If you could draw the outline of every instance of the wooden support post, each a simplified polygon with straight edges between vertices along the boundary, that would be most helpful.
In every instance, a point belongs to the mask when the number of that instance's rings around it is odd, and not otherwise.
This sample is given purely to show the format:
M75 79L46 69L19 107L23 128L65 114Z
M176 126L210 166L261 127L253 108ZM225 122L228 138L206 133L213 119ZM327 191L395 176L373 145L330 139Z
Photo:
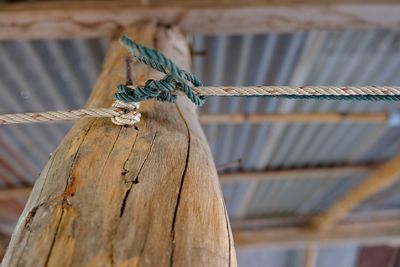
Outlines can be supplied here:
M19 220L4 259L3 266L236 266L236 261L231 232L215 167L204 135L198 121L194 105L181 96L176 104L147 101L141 104L142 121L137 125L138 129L114 126L109 119L83 119L76 123L49 160L36 183L24 211ZM133 26L127 34L140 43L160 50L182 67L188 68L190 63L190 53L184 37L177 29L157 26L154 22ZM102 73L88 102L87 107L109 107L113 101L112 96L116 85L124 82L125 70L123 62L128 52L114 41L107 58ZM134 81L141 84L149 78L158 78L155 73L139 63L135 63L132 69Z
M358 186L336 202L326 211L312 220L311 225L318 230L329 230L348 215L351 211L363 201L367 199L382 190L396 181L400 178L400 154L386 163L381 165L376 172L375 172Z

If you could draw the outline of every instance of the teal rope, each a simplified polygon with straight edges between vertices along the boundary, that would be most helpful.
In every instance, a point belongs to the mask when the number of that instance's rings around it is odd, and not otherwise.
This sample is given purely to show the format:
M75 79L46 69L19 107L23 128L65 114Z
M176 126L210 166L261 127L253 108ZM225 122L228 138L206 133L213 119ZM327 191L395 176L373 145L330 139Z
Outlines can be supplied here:
M177 97L173 93L174 90L182 90L190 100L197 105L202 106L205 102L205 96L196 95L189 83L196 87L202 86L201 81L194 75L187 71L181 69L161 53L154 49L143 46L135 42L126 36L122 36L120 40L123 46L127 48L136 59L154 69L166 74L164 78L160 80L148 80L144 86L139 86L132 88L122 84L117 86L118 92L113 96L118 100L125 102L139 102L144 100L153 99L175 103ZM266 95L261 97L285 98L294 99L309 99L348 100L363 100L374 101L378 100L393 101L400 101L400 95Z
M160 101L165 101L174 103L176 100L176 96L171 93L177 89L183 91L190 100L197 105L203 105L205 102L205 97L196 95L189 84L189 82L195 86L201 86L202 84L200 80L194 75L178 67L169 59L159 52L154 49L143 46L135 42L126 36L122 36L120 40L123 45L130 51L133 56L143 63L158 71L162 72L167 75L162 80L148 80L144 86L139 86L133 89L125 85L118 85L117 88L118 92L113 96L118 100L126 102L138 102L150 99L156 99Z

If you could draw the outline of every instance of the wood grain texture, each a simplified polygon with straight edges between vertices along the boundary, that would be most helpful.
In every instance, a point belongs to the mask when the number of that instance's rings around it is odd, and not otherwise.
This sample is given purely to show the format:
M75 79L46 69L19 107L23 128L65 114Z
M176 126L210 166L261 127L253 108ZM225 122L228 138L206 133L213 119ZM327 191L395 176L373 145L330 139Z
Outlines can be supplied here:
M51 157L36 183L23 213L18 222L2 266L236 266L236 261L231 232L214 164L204 135L200 127L194 106L185 98L180 98L176 104L147 101L141 104L142 120L136 129L114 126L109 119L83 119L77 122ZM188 68L190 61L189 50L184 37L176 28L165 28L152 23L133 25L127 34L140 43L158 48L183 67ZM87 104L91 108L110 106L115 85L124 82L123 60L127 52L115 41L107 57L101 75ZM142 83L149 78L158 76L138 63L133 66L133 76L137 83Z
M347 0L339 1L293 1L260 1L246 1L242 0L228 1L207 1L192 0L188 1L60 1L30 3L0 4L0 39L42 38L59 37L90 37L109 36L113 34L115 30L145 19L154 19L166 24L174 24L179 26L187 33L211 34L220 33L248 33L273 32L285 32L323 30L346 30L357 29L361 30L376 29L400 29L400 3L396 1Z
M400 179L400 155L398 155L382 165L372 174L365 180L341 198L320 215L311 221L311 225L316 229L321 231L325 231L329 230L348 215L352 210L365 200L389 186Z

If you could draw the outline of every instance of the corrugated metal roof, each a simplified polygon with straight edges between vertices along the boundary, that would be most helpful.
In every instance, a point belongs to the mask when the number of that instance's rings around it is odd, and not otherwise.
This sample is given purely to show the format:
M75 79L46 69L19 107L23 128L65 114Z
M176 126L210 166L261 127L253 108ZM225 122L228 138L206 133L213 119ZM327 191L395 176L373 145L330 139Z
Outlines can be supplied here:
M251 267L260 266L287 267L303 267L302 263L304 259L305 254L303 250L288 250L280 248L271 248L267 249L263 248L257 249L241 249L237 251L238 259L238 265L241 266ZM326 246L318 248L318 254L316 258L315 266L320 267L351 267L355 266L358 254L358 248L351 244L343 246Z

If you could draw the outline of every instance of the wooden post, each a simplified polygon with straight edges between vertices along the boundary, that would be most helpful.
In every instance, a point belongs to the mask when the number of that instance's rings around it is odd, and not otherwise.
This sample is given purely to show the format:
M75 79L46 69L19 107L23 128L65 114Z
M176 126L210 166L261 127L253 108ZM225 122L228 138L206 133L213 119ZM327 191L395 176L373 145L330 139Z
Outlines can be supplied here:
M36 183L24 211L19 219L2 266L236 266L236 260L231 231L216 171L208 145L197 118L195 106L184 97L179 97L177 104L146 101L141 105L142 121L137 125L138 129L114 126L109 119L83 119L76 123L49 160ZM142 23L132 27L126 34L140 43L160 50L182 67L187 69L190 64L190 54L185 38L177 29L158 26L154 23ZM113 101L112 96L116 85L125 82L125 68L123 62L128 53L118 42L114 42L107 57L100 77L86 107L109 107ZM132 69L134 81L141 84L150 77L158 78L155 73L136 62Z

